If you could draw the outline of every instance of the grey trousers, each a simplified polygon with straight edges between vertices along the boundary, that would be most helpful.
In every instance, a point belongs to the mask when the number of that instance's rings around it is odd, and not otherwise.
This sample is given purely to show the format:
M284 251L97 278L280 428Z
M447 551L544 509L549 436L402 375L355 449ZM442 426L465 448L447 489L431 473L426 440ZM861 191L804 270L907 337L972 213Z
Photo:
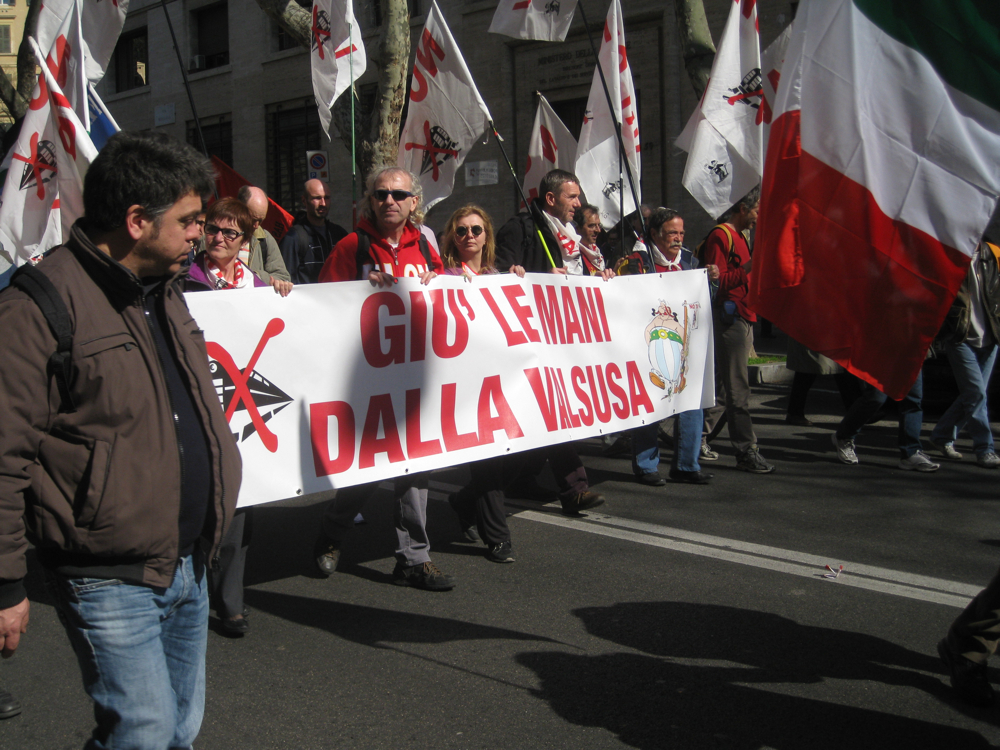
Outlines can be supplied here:
M243 611L244 576L247 554L252 534L253 516L251 507L236 510L217 552L219 560L219 570L213 570L211 565L208 566L208 580L210 597L219 617L225 619L241 616Z
M753 343L753 325L738 316L728 325L723 322L721 313L716 309L713 317L715 337L716 405L705 410L704 434L708 440L712 438L721 430L723 414L728 425L730 440L738 456L745 454L756 442L749 410L750 391L747 362Z
M426 517L428 474L420 473L396 478L394 482L394 520L397 536L397 547L395 554L398 562L405 566L419 565L430 560L429 552L430 546L426 530ZM322 520L322 533L333 542L341 542L354 527L354 519L365 503L378 489L378 483L371 483L338 490L336 497L327 507Z

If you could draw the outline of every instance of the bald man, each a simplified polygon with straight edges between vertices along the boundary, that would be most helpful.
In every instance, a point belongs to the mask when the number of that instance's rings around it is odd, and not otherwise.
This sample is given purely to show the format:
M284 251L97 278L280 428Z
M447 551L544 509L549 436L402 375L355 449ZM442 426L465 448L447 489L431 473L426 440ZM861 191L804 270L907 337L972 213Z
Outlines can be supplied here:
M329 186L321 180L313 179L305 182L301 199L306 212L297 216L291 228L281 242L281 253L293 283L316 283L321 269L334 246L347 235L346 229L326 219L330 203Z
M245 185L237 192L237 199L246 204L253 218L254 228L249 247L249 256L244 261L253 272L264 282L273 285L273 281L290 282L291 278L283 260L277 241L262 225L269 208L269 202L265 192L257 187Z

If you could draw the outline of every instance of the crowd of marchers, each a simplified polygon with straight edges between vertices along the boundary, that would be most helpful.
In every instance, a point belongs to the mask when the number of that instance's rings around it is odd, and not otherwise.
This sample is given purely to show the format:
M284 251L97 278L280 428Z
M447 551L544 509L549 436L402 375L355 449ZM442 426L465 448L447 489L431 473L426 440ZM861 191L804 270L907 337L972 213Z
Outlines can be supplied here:
M214 177L210 162L187 146L158 133L120 133L109 140L84 178L84 216L72 227L68 241L17 272L0 298L0 422L0 650L11 657L28 625L26 550L33 543L55 608L71 642L98 722L86 747L190 748L201 726L205 695L205 664L209 611L214 607L224 633L239 638L250 631L250 613L243 601L243 573L253 525L253 508L236 509L241 477L241 457L214 388L203 334L187 309L184 293L266 287L287 298L298 284L364 281L382 289L407 276L433 286L435 276L543 273L598 276L612 285L618 275L705 271L712 298L716 404L675 414L669 425L649 424L607 441L608 451L630 451L635 481L654 488L673 482L706 485L713 477L701 465L721 458L711 444L726 425L738 470L767 475L776 469L761 455L750 417L748 368L756 317L747 300L753 265L751 241L761 197L756 188L730 208L693 251L685 245L684 218L672 208L643 206L609 234L572 173L555 169L543 178L536 197L497 229L487 211L471 203L456 210L435 233L424 219L418 177L393 165L374 169L368 179L356 229L349 232L329 220L330 187L317 179L303 184L302 211L279 242L263 226L270 202L262 189L248 186L205 207ZM1000 247L983 240L937 342L952 366L961 393L930 434L930 444L945 460L963 460L955 444L964 429L981 468L998 468L985 394L1000 338ZM507 495L558 503L567 516L602 505L572 442L472 463L467 484L448 498L466 540L482 544L486 560L507 565L515 560L505 505ZM938 649L959 694L974 704L993 701L985 666L1000 634L1000 574L951 627ZM835 375L846 412L831 440L840 462L858 464L854 440L887 399L825 358L792 342L788 365L796 371L786 421L807 428L807 391L819 375ZM427 528L428 474L408 473L393 480L392 503L397 539L393 582L431 591L450 591L456 581L431 561ZM319 573L335 574L344 541L378 485L367 484L340 490L324 511L313 554ZM921 449L921 377L899 403L899 469L927 472L941 468ZM666 354L657 347L669 338L669 309L649 325L650 381L662 388ZM659 470L661 429L672 432L673 454L666 478ZM0 689L0 719L22 712L17 698ZM558 488L554 494L535 479L548 462Z

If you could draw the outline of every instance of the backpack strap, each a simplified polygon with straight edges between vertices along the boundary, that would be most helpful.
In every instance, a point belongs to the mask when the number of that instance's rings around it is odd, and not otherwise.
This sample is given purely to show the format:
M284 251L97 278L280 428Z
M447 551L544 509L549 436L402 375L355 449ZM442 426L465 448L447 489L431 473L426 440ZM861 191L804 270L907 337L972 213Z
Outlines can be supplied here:
M426 262L428 271L433 271L433 262L428 241L421 231L418 241L418 245L421 253Z
M363 273L364 265L374 263L370 253L371 239L367 232L356 228L353 233L357 236L356 265L356 280L364 280Z
M75 373L71 355L73 330L70 315L64 301L58 291L46 275L29 263L20 267L11 278L11 285L20 289L33 299L38 306L57 341L57 350L49 357L47 369L49 376L55 378L61 401L59 412L64 413L72 413L77 410L70 389Z

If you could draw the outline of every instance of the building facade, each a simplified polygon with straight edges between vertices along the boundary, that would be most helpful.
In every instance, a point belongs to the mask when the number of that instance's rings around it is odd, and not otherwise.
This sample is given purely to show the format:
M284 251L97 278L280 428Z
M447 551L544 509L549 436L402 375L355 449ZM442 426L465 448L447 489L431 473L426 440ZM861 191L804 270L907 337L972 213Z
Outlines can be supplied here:
M197 145L196 124L182 79L181 64L186 70L206 147L253 183L260 186L287 209L294 210L306 171L306 150L327 150L334 198L332 219L348 227L352 217L350 152L335 134L332 143L321 134L311 83L308 52L292 43L252 0L172 0L165 5L176 36L178 56L160 0L131 0L121 39L99 91L122 129L158 129ZM488 33L497 1L440 0L439 4L495 121L520 178L524 173L529 135L537 104L535 90L544 94L572 131L578 135L596 62L579 9L565 43L523 41ZM689 245L706 233L713 222L680 185L686 156L672 144L698 103L681 57L673 0L651 6L634 0L622 0L628 53L637 91L639 124L642 143L642 197L645 204L673 206L687 217ZM484 207L499 225L515 212L520 198L497 144L491 138L471 149L465 165L484 163L470 182L483 183L482 175L498 174L496 184L466 184L467 169L458 174L453 195L430 210L426 222L440 230L453 209L471 201ZM374 97L382 15L380 0L356 0L355 9L368 55L368 70L357 86L361 101ZM786 0L758 0L761 43L766 46L791 19L791 3ZM717 43L733 0L704 0L714 39ZM580 0L597 42L608 8L606 0ZM410 0L412 41L414 45L424 23L430 0Z
M16 89L17 83L17 51L23 36L25 21L29 4L29 0L0 0L0 65L3 73ZM0 129L5 130L13 123L12 118L5 111L0 114Z

